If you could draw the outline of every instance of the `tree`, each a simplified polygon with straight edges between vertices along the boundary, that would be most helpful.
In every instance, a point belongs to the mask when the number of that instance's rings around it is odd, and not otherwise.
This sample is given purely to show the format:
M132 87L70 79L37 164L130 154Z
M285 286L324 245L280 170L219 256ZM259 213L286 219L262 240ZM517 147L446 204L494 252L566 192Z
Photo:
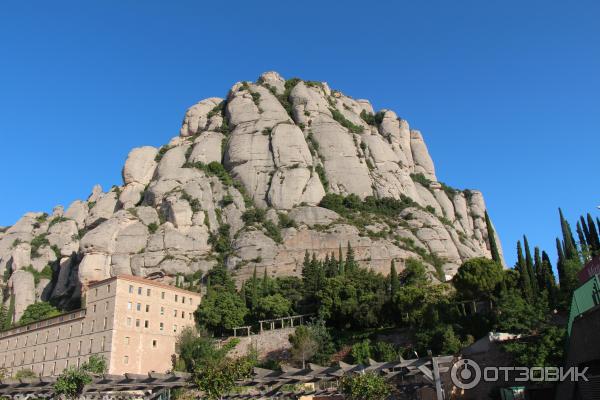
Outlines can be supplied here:
M550 325L543 327L540 332L534 335L526 337L516 341L509 341L501 347L513 356L518 366L539 367L558 366L563 364L566 331L564 327L558 327Z
M351 353L355 363L366 365L368 365L370 357L372 357L371 352L371 343L369 339L365 339L356 343L352 346Z
M349 241L347 243L347 248L345 264L345 268L346 272L351 272L357 269L358 268L358 264L355 258L355 253Z
M563 235L563 241L564 247L565 259L573 259L578 258L578 254L577 249L569 223L565 219L561 209L559 207L559 213L562 233Z
M537 296L539 290L534 270L534 264L532 256L528 242L527 238L524 234L523 238L524 242L525 256L525 263L529 277L529 280L531 284L531 289L533 297Z
M430 284L426 273L426 269L422 262L418 260L413 258L409 258L405 264L405 268L400 275L400 281L402 285L407 286L424 286Z
M289 336L289 340L292 345L291 353L295 360L301 363L302 369L306 369L306 362L318 352L319 344L313 333L309 327L303 325L296 328L295 332Z
M243 325L248 310L244 302L238 294L227 291L219 291L211 290L203 299L196 311L196 319L200 325L212 332L218 334L222 334L235 327Z
M52 317L60 314L60 311L49 303L45 302L37 302L29 305L25 310L19 321L19 324L24 325L33 322Z
M587 262L589 258L590 254L590 250L587 243L583 230L579 221L576 224L576 231L578 236L582 259L585 262Z
M462 298L475 300L484 299L488 300L494 297L494 293L498 292L498 288L503 279L503 269L501 265L494 261L483 257L468 260L463 263L456 274L453 279L453 283L458 293Z
M364 372L356 374L348 374L343 376L340 381L340 389L347 399L352 400L382 400L387 398L391 392L391 388L384 378L380 375L370 372Z
M394 260L392 260L391 263L390 273L389 277L390 281L390 295L392 299L393 299L397 292L399 287L399 281L398 276L395 265Z
M259 319L271 319L278 318L290 315L291 311L291 305L290 301L282 296L282 295L278 293L276 294L263 297L258 300L255 313Z
M65 369L57 379L53 387L54 392L57 396L63 396L67 398L74 399L78 397L82 392L84 387L92 382L92 378L91 374L104 374L107 370L107 364L105 359L101 356L92 355L88 360L78 367L71 366Z
M522 292L526 299L533 300L533 291L530 278L525 259L524 259L520 240L517 243L517 263L515 268L519 273L519 277L520 287Z
M485 219L488 236L488 240L492 259L498 263L502 262L499 252L495 236L495 232L487 211L485 211Z
M600 254L600 240L598 230L600 227L600 222L597 230L592 217L588 212L587 217L588 228L590 237L590 246L592 249L593 255L595 256Z

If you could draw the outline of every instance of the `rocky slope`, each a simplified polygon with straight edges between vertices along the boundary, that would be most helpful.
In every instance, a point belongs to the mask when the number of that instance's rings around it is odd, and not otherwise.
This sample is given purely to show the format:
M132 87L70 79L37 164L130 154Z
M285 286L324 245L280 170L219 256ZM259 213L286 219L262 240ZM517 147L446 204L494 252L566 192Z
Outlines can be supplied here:
M0 229L0 268L4 273L4 301L12 296L17 320L26 306L40 298L67 307L77 305L82 288L89 282L122 273L153 277L171 282L176 278L190 283L221 260L242 280L251 274L255 266L274 275L298 274L306 249L321 258L351 243L361 264L387 274L392 260L401 268L406 258L420 258L430 265L434 276L452 275L463 260L477 256L489 256L483 195L477 191L459 191L437 182L434 165L421 134L389 109L375 113L368 100L355 100L329 88L326 83L284 79L273 71L263 74L256 83L240 82L231 87L226 99L208 98L187 109L179 135L159 149L149 146L132 149L123 168L123 184L105 192L97 185L87 200L74 201L65 211L58 205L51 214L27 213L11 227ZM317 206L326 194L356 195L361 199L390 197L404 202L397 219L364 212L359 219Z

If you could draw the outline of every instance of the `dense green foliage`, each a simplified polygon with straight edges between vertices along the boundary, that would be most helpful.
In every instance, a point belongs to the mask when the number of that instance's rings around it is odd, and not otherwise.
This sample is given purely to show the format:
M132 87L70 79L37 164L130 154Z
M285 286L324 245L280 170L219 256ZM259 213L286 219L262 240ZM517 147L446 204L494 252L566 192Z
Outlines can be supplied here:
M93 355L79 367L72 366L65 369L57 379L53 387L55 395L64 397L70 399L75 399L80 395L86 385L92 382L92 378L91 374L102 374L107 372L107 364L105 359L100 356Z
M236 381L249 377L256 362L256 356L252 353L246 357L235 359L228 357L228 353L239 343L237 339L231 340L219 347L215 340L204 334L200 334L190 327L184 329L180 335L176 344L177 357L174 361L174 370L190 372L196 387L203 392L207 399L218 399L235 388Z
M340 381L340 389L347 399L352 400L381 400L386 399L391 392L391 388L383 376L370 372L362 373L348 375L344 375Z
M24 325L47 318L49 318L60 314L60 311L49 303L45 302L39 302L28 305L22 315L19 321L19 325Z

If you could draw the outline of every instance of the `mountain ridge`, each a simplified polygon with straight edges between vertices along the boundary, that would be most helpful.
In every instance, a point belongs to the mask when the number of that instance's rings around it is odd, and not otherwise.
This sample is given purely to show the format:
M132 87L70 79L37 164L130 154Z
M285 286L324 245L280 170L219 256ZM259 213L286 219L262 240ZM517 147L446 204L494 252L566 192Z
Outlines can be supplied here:
M65 210L58 206L51 215L28 213L0 234L0 269L5 271L3 299L14 298L16 321L26 306L37 300L47 300L66 308L78 302L84 287L92 281L123 273L156 278L172 284L196 285L203 273L222 261L241 281L251 275L255 267L275 275L299 275L305 252L314 253L319 258L345 250L350 243L360 264L386 274L393 259L401 270L407 258L424 259L434 277L442 279L453 275L462 261L477 256L490 257L484 196L477 190L460 191L437 181L435 168L422 135L392 111L385 109L375 112L368 100L350 98L321 82L282 78L277 72L262 73L257 82L239 82L233 85L225 99L214 97L200 101L186 111L179 134L162 147L143 146L131 150L122 170L123 184L105 192L97 185L87 200L76 200Z

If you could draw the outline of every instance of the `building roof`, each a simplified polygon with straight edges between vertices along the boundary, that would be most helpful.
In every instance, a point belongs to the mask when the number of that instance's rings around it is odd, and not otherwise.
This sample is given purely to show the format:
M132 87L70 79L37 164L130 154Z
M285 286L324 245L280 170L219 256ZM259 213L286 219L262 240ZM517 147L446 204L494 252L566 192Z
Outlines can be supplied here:
M88 287L90 288L107 283L112 281L119 280L123 280L131 282L135 282L149 285L162 288L169 290L177 291L185 293L199 297L201 297L201 293L194 292L163 283L153 280L147 279L137 276L122 274L102 280L90 283Z

